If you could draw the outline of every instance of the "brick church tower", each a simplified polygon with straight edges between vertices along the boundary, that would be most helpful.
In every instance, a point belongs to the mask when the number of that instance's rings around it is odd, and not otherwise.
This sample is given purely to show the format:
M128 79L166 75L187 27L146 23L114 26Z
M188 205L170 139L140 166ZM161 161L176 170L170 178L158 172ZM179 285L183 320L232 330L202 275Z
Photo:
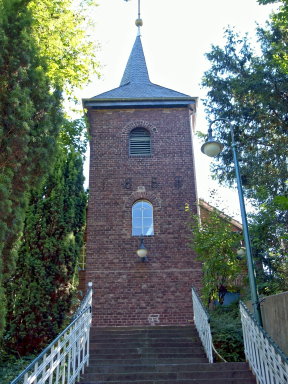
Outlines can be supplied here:
M117 326L188 325L193 319L191 296L191 286L199 287L201 278L201 266L188 244L191 235L186 222L189 216L185 210L185 204L189 204L196 214L196 187L192 141L192 132L197 99L170 89L153 84L149 78L140 35L135 41L119 87L91 98L83 100L90 124L90 177L87 228L87 248L85 280L93 282L94 290L93 317L95 326ZM147 258L139 257L136 252L140 245L148 250Z

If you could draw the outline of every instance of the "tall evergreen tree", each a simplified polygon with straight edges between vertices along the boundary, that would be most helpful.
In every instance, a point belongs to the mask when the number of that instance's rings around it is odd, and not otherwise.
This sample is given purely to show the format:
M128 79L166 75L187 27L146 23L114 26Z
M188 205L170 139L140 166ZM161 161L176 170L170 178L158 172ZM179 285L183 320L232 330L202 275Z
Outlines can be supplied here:
M247 37L241 37L231 29L226 32L227 41L225 47L214 46L207 56L211 63L211 68L205 73L202 84L209 89L206 104L206 109L211 119L218 118L227 118L234 126L235 134L242 176L242 180L246 195L252 198L258 211L253 220L252 239L260 273L265 279L279 281L274 286L279 288L286 278L286 283L283 288L287 287L288 250L287 228L288 216L287 206L288 196L287 182L288 178L287 164L288 130L288 97L287 90L288 86L287 57L287 25L288 21L287 0L283 0L279 11L273 15L265 29L257 29L261 51L258 56L250 45ZM223 142L228 144L218 158L218 162L214 162L213 171L220 181L231 184L235 181L235 177L229 125L222 123L214 126L214 133ZM272 0L259 0L260 3L274 2ZM263 291L268 293L267 286L264 281Z
M63 90L70 91L73 87L82 86L89 80L89 76L96 72L98 64L95 59L96 49L95 44L87 35L88 11L95 6L94 0L72 1L67 0L0 0L0 165L0 340L5 324L6 302L4 288L15 268L21 231L30 190L37 188L53 164L59 128L63 122L61 107ZM94 36L90 29L89 35Z
M28 1L20 0L0 0L0 45L0 169L0 231L1 287L2 295L0 315L0 336L3 330L5 314L5 300L3 296L3 285L15 266L17 247L17 239L22 226L26 204L26 193L32 186L36 186L49 168L54 151L59 122L62 118L59 93L51 91L50 84L45 73L45 63L39 57L38 52L30 32L32 20L30 12L26 6Z
M83 188L83 162L80 154L73 149L68 151L63 147L57 151L57 159L51 172L43 181L40 188L35 188L31 194L26 216L16 271L9 285L9 300L11 304L8 315L6 340L8 340L8 345L22 354L38 351L57 335L70 311L77 278L77 263L83 241L83 230L85 222L86 195Z

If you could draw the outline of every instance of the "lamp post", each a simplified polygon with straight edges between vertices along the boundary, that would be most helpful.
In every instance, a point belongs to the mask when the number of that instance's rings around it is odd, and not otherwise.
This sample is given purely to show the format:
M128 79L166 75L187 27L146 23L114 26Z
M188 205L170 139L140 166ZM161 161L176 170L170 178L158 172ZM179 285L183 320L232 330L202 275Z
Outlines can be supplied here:
M222 150L224 146L222 143L218 142L213 138L212 133L212 126L215 122L219 121L223 121L229 124L232 141L232 150L236 176L238 193L242 220L244 240L245 244L247 261L249 281L251 297L253 307L253 311L257 321L260 326L262 326L262 319L259 300L256 283L254 266L253 261L250 238L249 234L247 218L244 200L242 183L241 179L240 170L237 154L233 127L231 123L228 119L222 118L218 118L210 123L208 131L208 138L206 142L202 145L201 150L203 153L210 157L214 157L218 155Z

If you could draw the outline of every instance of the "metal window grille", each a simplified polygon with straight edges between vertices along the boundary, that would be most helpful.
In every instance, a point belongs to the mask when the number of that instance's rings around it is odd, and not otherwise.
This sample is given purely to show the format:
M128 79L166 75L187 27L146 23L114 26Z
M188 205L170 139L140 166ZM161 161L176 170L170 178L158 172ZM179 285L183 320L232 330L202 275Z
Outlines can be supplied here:
M151 139L149 131L144 128L136 128L131 131L129 139L129 155L132 156L151 156Z

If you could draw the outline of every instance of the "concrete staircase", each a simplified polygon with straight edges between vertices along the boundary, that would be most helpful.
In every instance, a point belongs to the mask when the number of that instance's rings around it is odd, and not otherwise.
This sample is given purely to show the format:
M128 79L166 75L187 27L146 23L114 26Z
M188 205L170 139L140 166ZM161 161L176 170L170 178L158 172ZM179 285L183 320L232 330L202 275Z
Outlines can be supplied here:
M119 384L192 384L256 384L256 380L250 371L246 363L219 363L209 364L199 339L195 327L161 327L139 328L91 328L90 363L80 381L81 384L100 384L104 383Z

